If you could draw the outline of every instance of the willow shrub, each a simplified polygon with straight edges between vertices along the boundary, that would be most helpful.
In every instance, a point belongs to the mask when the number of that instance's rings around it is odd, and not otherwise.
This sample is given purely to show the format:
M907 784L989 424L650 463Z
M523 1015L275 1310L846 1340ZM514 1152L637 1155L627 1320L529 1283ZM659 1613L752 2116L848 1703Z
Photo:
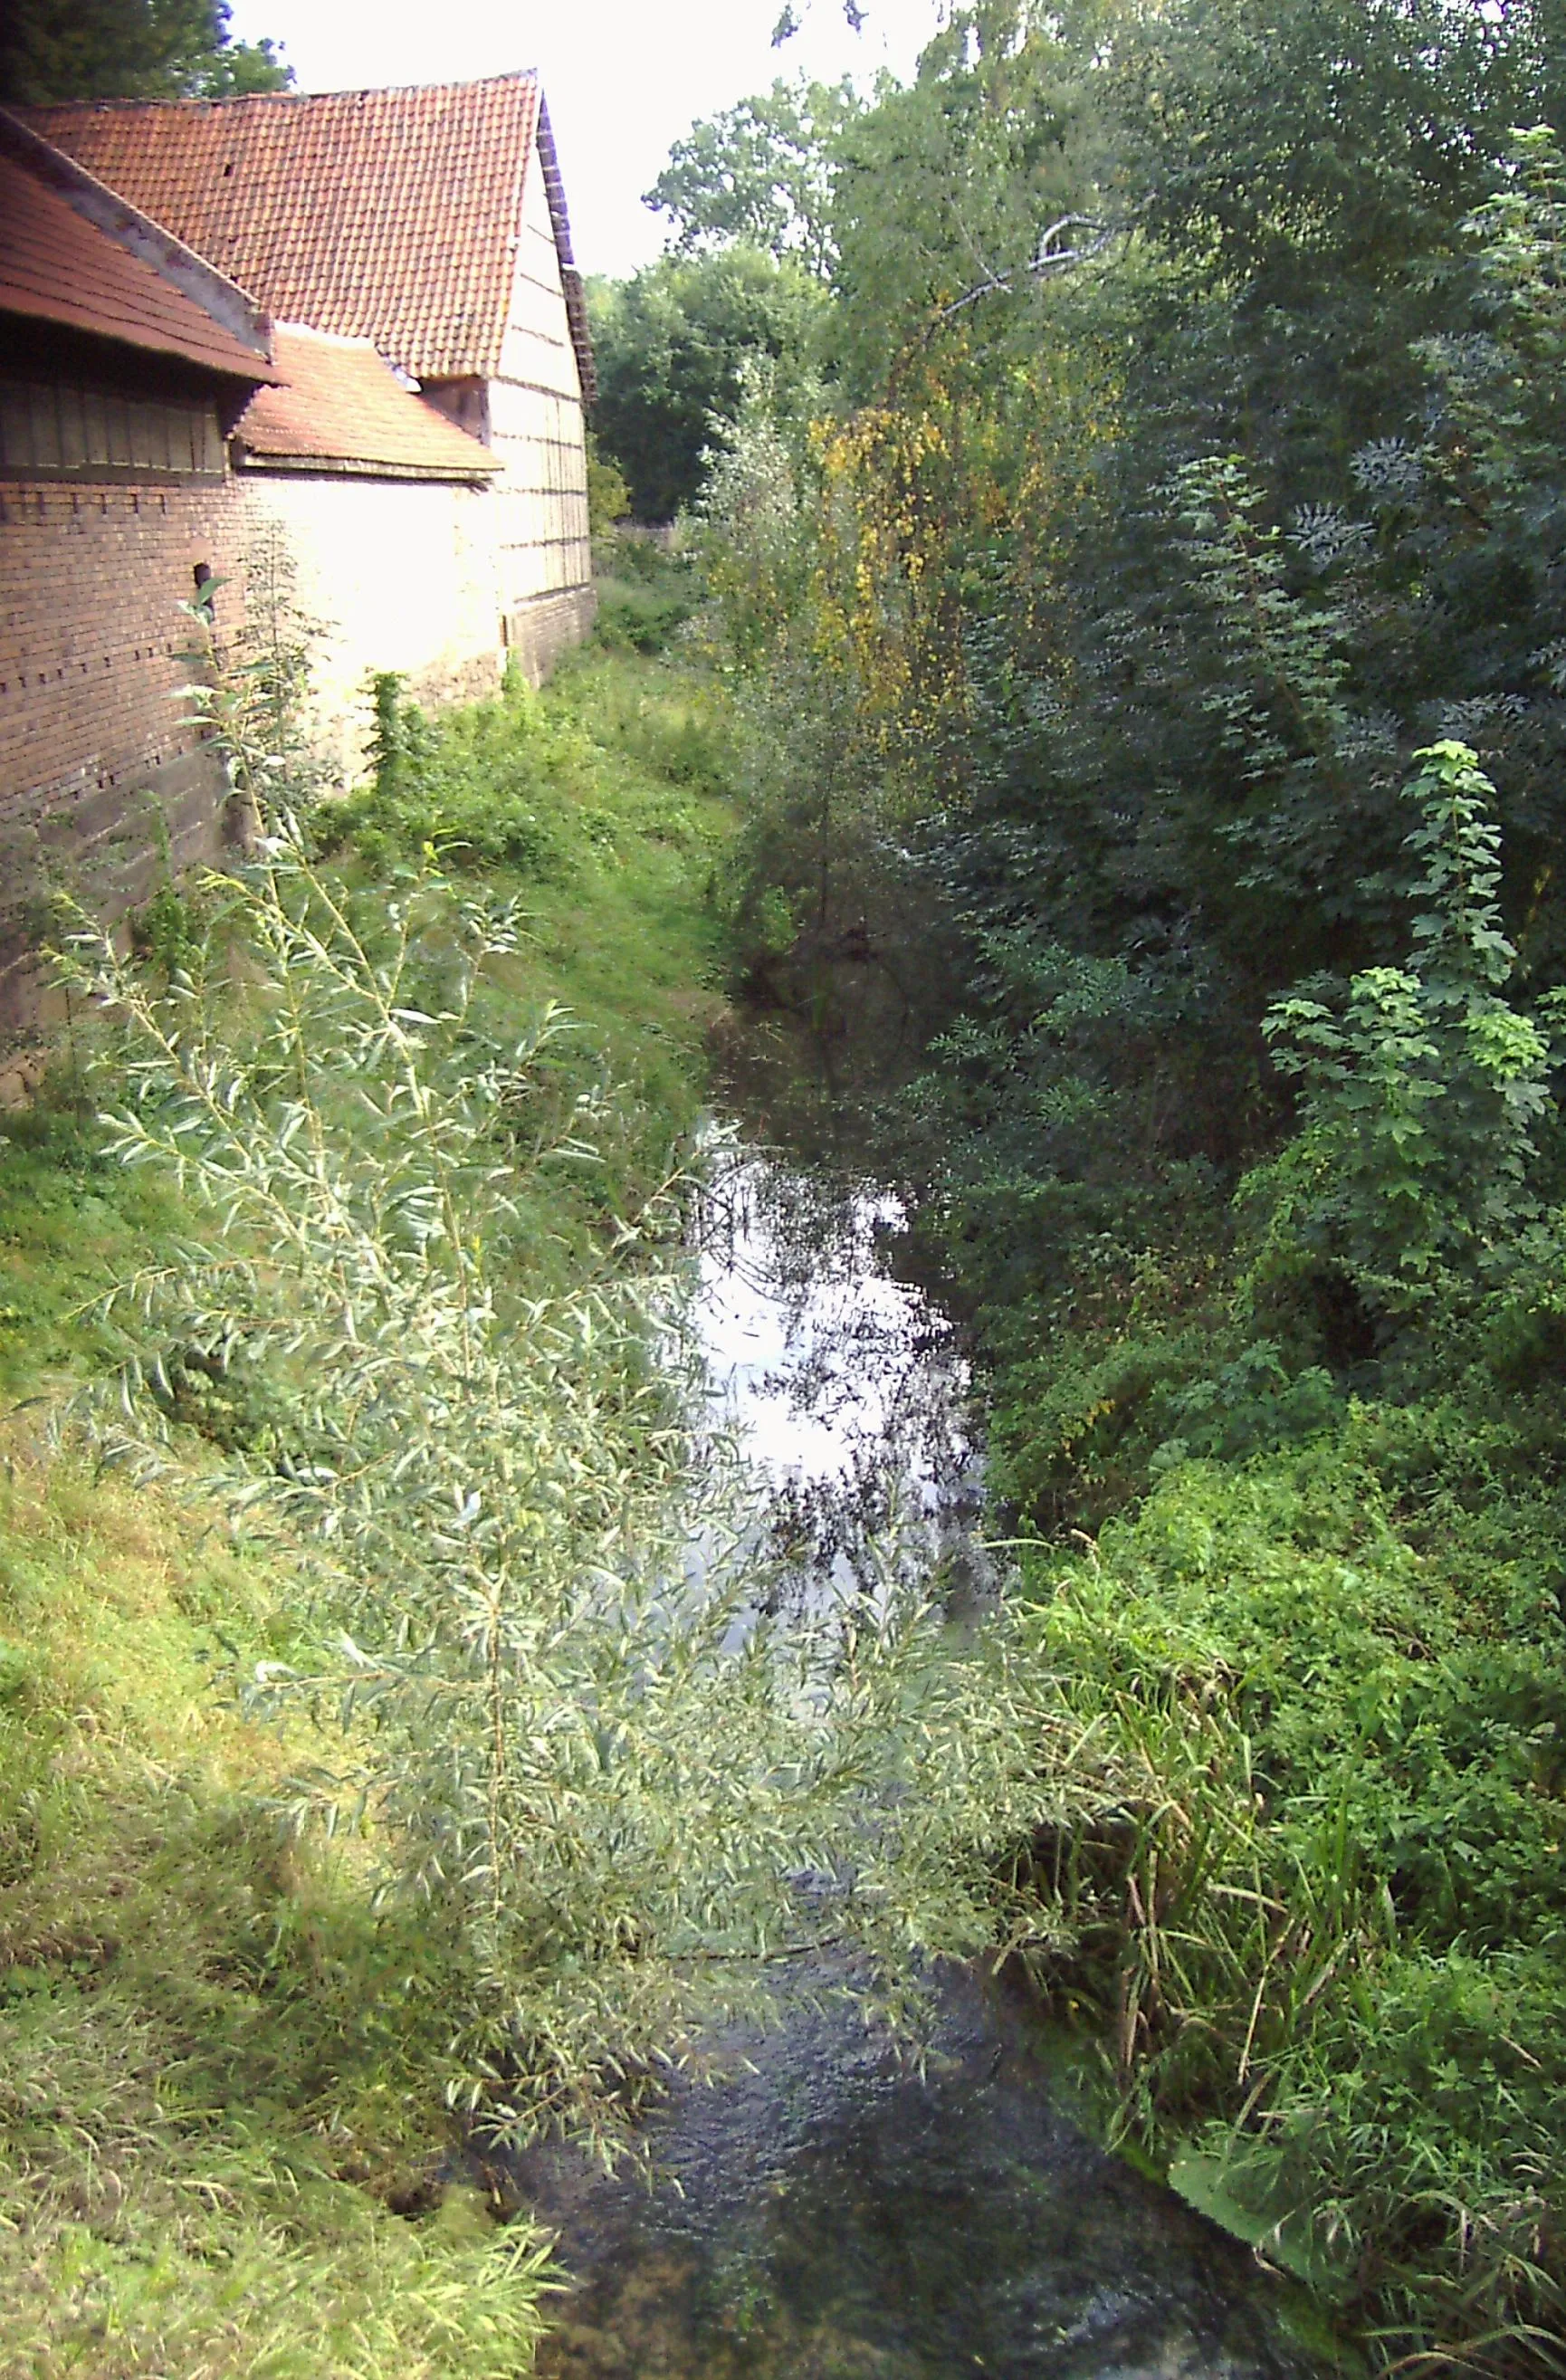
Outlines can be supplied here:
M139 1470L191 1464L190 1424L205 1434L196 1485L297 1559L298 1645L248 1682L259 1706L304 1699L322 1721L322 1773L300 1781L294 1815L360 1814L388 1854L388 1888L431 1895L456 1924L467 1974L451 2093L509 2138L564 2131L611 2152L651 2077L688 2049L703 2013L759 2007L769 1961L825 1935L863 1948L866 1992L879 2008L915 2010L911 1961L1050 1928L1026 1886L999 1882L982 1845L1027 1840L1046 1796L1056 1815L1091 1784L1062 1740L1038 1787L1035 1756L1058 1723L1021 1706L1004 1629L960 1658L920 1609L857 1606L782 1631L757 1619L758 1582L743 1548L751 1490L707 1435L679 1362L681 1261L665 1246L679 1215L673 1186L621 1227L596 1274L539 1294L517 1233L551 1169L593 1163L579 1116L539 1144L529 1099L556 1017L505 1050L484 1042L473 1006L483 970L512 944L514 917L415 874L377 895L373 942L341 893L282 835L239 882L213 883L204 943L162 990L91 936L78 943L77 972L121 1020L106 1128L120 1159L170 1177L207 1232L113 1295L126 1354L117 1406L97 1416L104 1453Z

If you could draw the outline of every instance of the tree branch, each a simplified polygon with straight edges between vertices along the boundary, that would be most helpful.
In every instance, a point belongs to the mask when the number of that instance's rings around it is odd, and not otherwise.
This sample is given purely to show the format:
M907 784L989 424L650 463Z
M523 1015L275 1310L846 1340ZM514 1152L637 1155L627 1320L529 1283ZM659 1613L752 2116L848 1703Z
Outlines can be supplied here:
M1059 217L1043 230L1034 255L1026 263L1002 273L993 273L941 310L932 319L931 329L989 295L1012 288L1023 274L1037 281L1080 265L1103 252L1129 227L1126 223L1107 224L1097 218L1073 212ZM1087 235L1071 246L1058 245L1068 232Z

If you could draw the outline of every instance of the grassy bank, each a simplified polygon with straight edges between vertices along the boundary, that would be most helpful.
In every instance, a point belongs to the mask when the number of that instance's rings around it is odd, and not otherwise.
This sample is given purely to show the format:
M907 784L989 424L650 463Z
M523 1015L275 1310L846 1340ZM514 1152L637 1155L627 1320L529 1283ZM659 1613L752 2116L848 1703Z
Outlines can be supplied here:
M307 1712L264 1725L238 1707L225 1681L296 1650L301 1599L283 1540L237 1541L199 1490L212 1436L176 1430L182 1476L140 1484L102 1473L55 1415L123 1349L94 1301L190 1237L197 1221L165 1177L116 1163L93 1116L105 1093L63 1060L38 1107L0 1135L0 2367L24 2374L261 2374L265 2380L513 2374L526 2364L541 2302L537 2243L461 2183L449 2108L454 1949L431 1906L372 1900L384 1861L375 1832L288 1840L269 1803L322 1753ZM390 705L393 754L375 788L314 830L346 895L370 913L435 846L453 882L516 897L513 945L487 967L475 1014L484 1032L522 1037L552 1002L570 1012L533 1079L536 1132L591 1113L593 1160L533 1172L516 1233L518 1266L536 1287L600 1259L698 1111L722 939L709 889L729 831L717 730L701 685L659 659L593 652L569 665L541 701L518 694L430 728ZM200 896L170 888L145 926L152 963L178 965L199 931Z
M1073 1948L1040 1974L1051 2003L1099 2031L1123 2125L1162 2161L1195 2143L1230 2193L1394 2364L1402 2355L1460 2363L1478 2351L1501 2370L1559 2369L1561 2283L1559 2254L1562 1857L1561 1645L1555 1488L1530 1472L1520 1431L1473 1376L1465 1395L1401 1408L1359 1402L1336 1422L1246 1461L1175 1459L1088 1542L1023 1554L1038 1659L1126 1783L1117 1820L1060 1849L1055 1875Z

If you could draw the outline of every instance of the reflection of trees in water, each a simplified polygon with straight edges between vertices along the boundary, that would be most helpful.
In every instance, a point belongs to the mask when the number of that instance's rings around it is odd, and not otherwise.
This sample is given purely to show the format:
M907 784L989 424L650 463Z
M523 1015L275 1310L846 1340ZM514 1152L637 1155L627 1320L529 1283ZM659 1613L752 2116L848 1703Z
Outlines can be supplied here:
M832 1460L771 1480L760 1551L773 1573L766 1606L774 1611L819 1592L824 1581L875 1600L899 1580L929 1576L962 1553L971 1573L974 1549L964 1545L980 1505L979 1465L964 1409L968 1378L952 1326L917 1290L896 1281L886 1262L888 1244L903 1227L903 1209L885 1191L838 1172L783 1165L741 1148L716 1152L698 1202L692 1235L716 1294L742 1314L747 1298L769 1312L784 1351L752 1389L831 1434Z
M727 1108L747 1119L753 1136L787 1149L794 1161L867 1167L888 1148L886 1100L923 1069L929 1040L962 1004L962 989L948 971L954 953L936 950L927 918L911 919L906 868L897 866L880 917L862 915L863 881L856 887L856 915L818 931L807 926L789 954L750 974L747 998L726 1014L715 1036L714 1057Z

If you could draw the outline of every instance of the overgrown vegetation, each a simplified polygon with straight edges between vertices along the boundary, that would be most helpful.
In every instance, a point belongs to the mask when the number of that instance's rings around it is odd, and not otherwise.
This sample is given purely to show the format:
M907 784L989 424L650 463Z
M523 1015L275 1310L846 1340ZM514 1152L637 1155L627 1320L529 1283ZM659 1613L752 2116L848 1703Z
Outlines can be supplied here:
M1200 2134L1231 2197L1302 2250L1389 2368L1566 2370L1566 2218L1556 2042L1565 2010L1562 1727L1560 986L1562 163L1555 14L1288 0L1266 18L1224 0L1056 10L988 0L951 11L914 84L826 128L807 175L787 125L771 187L808 191L831 304L790 380L753 370L702 501L710 627L747 718L741 978L817 1064L806 1129L901 1177L918 1207L910 1258L941 1273L969 1318L993 1402L992 1468L1040 1666L1098 1744L1123 1795L1115 1821L1011 1849L1061 1897L1038 1988L1100 2033L1124 2125L1156 2155ZM686 145L764 188L765 108Z
M493 2374L527 2368L548 2269L526 2221L503 2227L485 2157L552 2133L616 2155L663 2071L696 2057L712 2022L766 2007L768 1966L823 1939L857 1945L866 2012L917 2026L914 1951L972 1954L1002 1926L1025 1942L1046 1919L1028 1874L997 1875L985 1847L1102 1802L1102 1785L995 1633L962 1659L908 1595L774 1625L744 1488L681 1379L678 1145L695 1124L721 941L711 886L724 838L718 693L698 673L595 654L552 689L426 722L381 683L372 783L354 803L294 820L275 802L288 780L214 656L213 715L261 829L248 864L159 896L130 960L83 919L65 960L80 1001L76 1067L4 1143L11 1469L0 1610L1 1852L11 1889L0 1959L6 2086L0 2358L20 2372ZM909 1791L932 1761L942 1790Z
M693 600L685 564L617 536L601 652L559 684L430 723L382 680L370 785L270 843L239 892L162 896L136 973L99 950L126 1031L113 1136L67 1114L14 1136L10 1377L122 1376L96 1441L145 1484L92 1490L110 1534L154 1517L168 1556L120 1567L157 1678L140 1678L113 1596L75 1590L83 1478L18 1420L18 1537L50 1548L18 1572L0 1697L14 1779L2 1837L20 1893L5 2022L60 2086L18 2104L7 2252L45 2274L17 2351L110 2374L219 2352L217 2273L261 2273L220 2351L254 2370L304 2273L334 2272L299 2369L377 2368L354 2328L375 2260L431 2372L483 2370L536 2319L537 2271L414 2216L431 2077L492 2131L614 2138L708 2008L752 2004L764 1958L830 1924L865 1946L886 2004L906 2013L907 1951L1003 1947L1102 2047L1119 2130L1159 2160L1197 2143L1220 2198L1312 2274L1387 2371L1566 2372L1563 1363L1561 395L1566 176L1556 12L1340 0L974 4L951 9L911 89L765 99L693 132L659 188L684 251L605 303L606 449L649 519L697 495L707 674L648 657ZM741 1625L743 1578L686 1575L692 1512L722 1534L676 1378L661 1191L721 962L818 1064L803 1130L871 1154L917 1208L909 1258L942 1275L983 1363L1016 1593L964 1659L900 1611L789 1641ZM260 812L276 808L273 728L220 680L212 710ZM441 2331L429 2306L478 2272L474 2332ZM257 1688L248 1718L197 1687L204 1662ZM174 1861L182 1878L171 1966L152 1918ZM154 2229L178 2284L142 2288ZM257 1799L301 1821L284 1854ZM718 821L743 810L737 877Z
M667 524L694 501L701 486L705 455L738 399L742 369L747 358L765 356L787 372L801 356L822 304L820 288L801 264L742 246L708 257L661 259L624 285L594 281L589 289L589 311L600 383L595 419L600 446L623 473L635 519L643 524Z
M227 2374L492 2375L524 2363L539 2327L540 2254L526 2227L501 2233L482 2193L461 2187L441 2092L449 2031L449 1947L427 1918L370 1912L377 1863L364 1846L286 1840L271 1804L310 1742L246 1722L220 1686L227 1665L286 1656L294 1643L287 1572L261 1550L237 1548L173 1495L119 1486L42 1435L38 1363L91 1368L112 1358L113 1345L77 1306L77 1294L152 1249L176 1245L182 1218L164 1189L140 1188L105 1156L99 1135L55 1104L17 1126L3 1153L8 1386L32 1393L6 1421L0 1593L0 1862L6 1888L1 1938L0 2362L20 2374Z
M222 1474L249 1460L263 1479L296 1444L306 1391L297 1361L276 1383L170 1336L166 1298L225 1225L161 1165L127 1169L92 1111L111 1095L114 1069L83 1081L66 1052L43 1101L0 1139L0 1361L8 1395L0 1580L0 1853L6 1888L0 1964L0 2070L5 2077L0 2362L18 2373L348 2374L509 2375L525 2367L540 2321L540 2255L525 2222L506 2227L461 2156L447 2093L468 1973L455 1915L395 1892L395 1827L289 1829L285 1811L322 1790L323 1763L363 1764L377 1738L370 1721L329 1741L300 1702L280 1719L239 1710L236 1688L270 1663L307 1671L328 1631L324 1576L304 1558L289 1516L238 1531L224 1519ZM603 821L569 835L570 883L524 887L503 962L481 988L475 1025L542 1037L531 1078L495 1138L534 1169L509 1228L518 1311L608 1261L612 1216L636 1212L696 1116L721 946L705 890L727 827L712 775L663 776L658 754L687 747L692 692L661 664L588 659L515 727L528 767L554 736L572 757L563 787L541 764L543 795ZM164 889L140 927L147 998L190 1026L203 952L245 949L233 884ZM116 1377L129 1356L148 1374L161 1476L132 1485L51 1430L60 1399ZM264 959L258 950L243 999L227 975L212 1009L259 1055ZM572 1117L594 1124L596 1160L533 1166ZM344 850L334 883L371 911L384 896L370 859ZM495 727L458 718L430 733L468 756ZM340 1145L354 1087L321 1077ZM436 935L428 981L443 980L454 946ZM143 1131L167 1111L150 1095L135 1110ZM145 1281L155 1330L126 1288Z
M453 2054L481 2136L526 2142L560 2131L602 2145L622 2131L661 2064L686 2052L706 2010L753 2003L759 1965L824 1933L862 1943L886 1996L906 1986L897 1945L983 1939L942 1830L977 1831L967 1800L897 1822L914 1742L946 1767L981 1664L930 1659L939 1636L899 1603L768 1626L755 1562L724 1550L748 1543L747 1509L655 1350L678 1326L669 1269L624 1260L679 1224L666 1193L613 1218L614 1247L544 1293L528 1245L555 1168L596 1167L594 1099L577 1097L550 1125L552 1014L500 1044L481 1029L479 987L516 947L516 911L415 873L356 904L280 832L215 914L198 957L160 994L103 940L78 946L82 982L122 1020L109 1152L175 1184L199 1234L117 1286L106 1309L127 1338L111 1414L97 1424L101 1458L148 1478L188 1471L187 1429L222 1451L202 1489L290 1563L299 1650L253 1671L251 1702L336 1712L345 1742L296 1812L370 1813L391 1869L453 1929ZM803 1873L836 1879L830 1895L800 1896ZM1021 1785L1001 1755L1002 1803Z

